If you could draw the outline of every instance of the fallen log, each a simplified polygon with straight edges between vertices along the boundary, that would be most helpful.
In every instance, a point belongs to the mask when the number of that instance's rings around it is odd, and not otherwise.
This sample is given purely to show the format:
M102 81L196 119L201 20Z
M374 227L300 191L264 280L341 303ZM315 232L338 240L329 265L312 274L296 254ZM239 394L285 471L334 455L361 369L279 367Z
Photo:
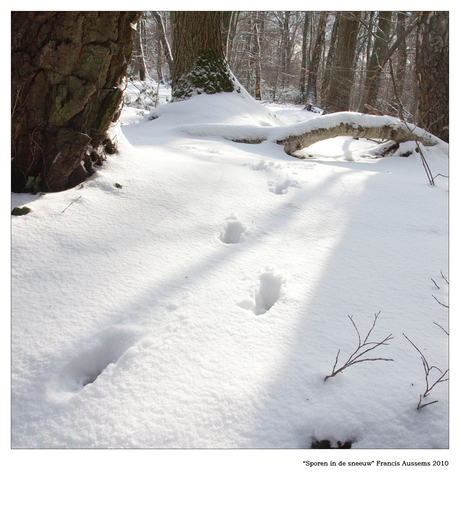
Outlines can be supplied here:
M349 136L362 139L373 139L390 140L398 143L410 141L418 141L426 146L433 146L443 142L441 140L424 130L413 125L406 126L401 120L387 116L378 116L346 112L348 113L337 113L323 116L292 126L295 131L283 138L272 139L283 146L286 153L293 156L295 152L306 148L319 141L341 136Z
M180 128L191 135L217 135L234 142L257 144L268 140L284 146L284 152L295 157L297 152L319 141L341 136L349 136L362 139L378 139L384 141L392 141L397 144L409 141L417 141L426 146L439 146L448 154L448 144L424 130L411 124L407 124L396 118L388 116L380 116L351 112L341 112L315 117L307 121L281 126L265 126L211 123L186 125Z

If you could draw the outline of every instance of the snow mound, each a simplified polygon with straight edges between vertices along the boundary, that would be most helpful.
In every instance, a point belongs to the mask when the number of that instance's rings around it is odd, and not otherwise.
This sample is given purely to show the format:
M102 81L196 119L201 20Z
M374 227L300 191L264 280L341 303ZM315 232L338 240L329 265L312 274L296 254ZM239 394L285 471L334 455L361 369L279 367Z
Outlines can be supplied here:
M147 119L160 119L166 123L173 122L179 122L184 125L206 124L210 126L227 124L240 126L244 125L268 127L285 125L275 114L251 97L245 90L238 92L196 95L187 100L162 105L153 110Z

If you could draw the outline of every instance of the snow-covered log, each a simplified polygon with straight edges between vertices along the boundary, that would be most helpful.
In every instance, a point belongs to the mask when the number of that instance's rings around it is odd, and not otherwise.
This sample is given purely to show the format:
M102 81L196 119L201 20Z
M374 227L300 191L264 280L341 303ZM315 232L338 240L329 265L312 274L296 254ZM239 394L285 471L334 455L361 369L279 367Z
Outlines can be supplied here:
M191 135L216 135L232 141L246 143L259 143L265 141L275 142L284 146L285 153L293 156L297 151L306 148L319 141L340 136L349 136L367 139L391 140L397 143L416 140L426 146L440 146L447 154L448 144L424 130L411 124L407 124L396 118L388 116L379 116L353 112L340 112L315 117L306 121L284 125L275 117L270 119L273 125L267 125L267 121L257 123L260 118L254 119L254 124L208 123L199 123L183 125L181 129ZM247 120L251 115L256 113L256 109L250 108L245 115Z
M297 124L291 125L285 129L285 134L281 134L275 141L279 144L283 144L286 153L292 154L319 141L340 136L351 136L359 138L392 140L398 143L417 140L426 146L433 146L443 141L424 130L413 125L407 125L399 119L387 116L379 116L356 113L343 112L322 116Z

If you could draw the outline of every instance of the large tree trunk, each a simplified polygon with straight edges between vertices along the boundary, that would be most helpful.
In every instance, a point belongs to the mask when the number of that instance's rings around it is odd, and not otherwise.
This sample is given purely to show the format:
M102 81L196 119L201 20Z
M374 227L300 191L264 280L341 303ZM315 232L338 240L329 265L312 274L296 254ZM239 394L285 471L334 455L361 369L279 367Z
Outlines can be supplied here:
M233 91L234 86L224 59L224 51L222 35L222 11L179 11L172 13L173 35L173 55L172 96L174 100L187 98L196 92L210 94L223 91L228 92Z
M449 12L421 12L419 16L416 56L416 70L419 82L419 103L420 123L430 132L447 142L449 138L449 28Z
M346 12L341 14L338 31L338 42L336 50L334 65L332 71L330 92L328 96L326 108L327 112L345 111L349 110L350 99L354 78L354 70L353 72L356 43L359 27L360 12Z
M120 104L123 92L120 86L132 54L134 34L131 24L137 21L140 13L132 12L12 12L12 191L17 192L26 191L26 184L32 181L34 186L47 191L62 191L82 182L92 170L92 163L88 154L89 148L97 149L104 141L109 126Z

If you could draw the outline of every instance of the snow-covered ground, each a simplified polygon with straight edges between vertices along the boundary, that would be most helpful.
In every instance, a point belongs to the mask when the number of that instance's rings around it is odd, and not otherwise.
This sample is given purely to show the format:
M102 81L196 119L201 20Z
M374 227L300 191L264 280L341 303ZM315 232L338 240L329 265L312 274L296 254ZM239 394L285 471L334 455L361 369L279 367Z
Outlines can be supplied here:
M420 353L404 338L403 333L418 347L429 363L444 372L449 366L448 317L448 276L448 179L439 176L430 187L419 155L371 158L375 142L340 138L321 142L303 151L304 159L289 157L277 143L243 144L210 134L209 124L234 129L277 128L313 118L316 114L294 107L257 103L244 93L194 97L187 101L161 105L150 114L127 106L112 133L119 145L119 153L110 157L84 185L61 193L40 196L12 194L12 207L28 205L30 214L12 217L12 446L20 448L309 448L314 440L351 441L356 449L448 448L448 382L436 384L426 402L439 401L416 411L420 395L427 389ZM392 359L357 363L329 380L339 349L338 369L356 349L359 333L364 340L378 314L369 341L380 342L391 334L393 339L362 357ZM448 175L448 157L438 146L422 149L434 174ZM441 374L434 368L429 375L430 386Z

